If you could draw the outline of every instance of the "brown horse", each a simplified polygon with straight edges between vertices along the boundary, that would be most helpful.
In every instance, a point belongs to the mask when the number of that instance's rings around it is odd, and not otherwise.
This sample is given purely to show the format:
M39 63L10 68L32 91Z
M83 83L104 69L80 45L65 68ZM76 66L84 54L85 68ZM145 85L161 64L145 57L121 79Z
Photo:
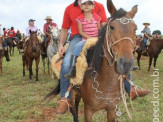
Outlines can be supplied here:
M107 112L107 122L113 122L120 113L118 106L119 105L121 98L125 95L121 95L120 90L120 82L118 79L120 75L126 75L130 72L133 67L134 63L134 57L133 53L135 46L135 36L136 38L135 32L137 27L133 20L132 20L137 12L137 6L134 6L131 11L127 12L122 9L118 10L117 11L111 0L108 0L107 3L108 10L111 15L111 17L108 22L106 26L103 28L99 34L99 40L95 47L89 49L87 57L90 69L85 73L85 77L83 83L80 87L80 93L82 94L77 94L75 103L76 113L72 114L77 116L78 112L78 105L82 97L84 104L84 114L86 122L91 122L92 117L95 112L99 110L105 109ZM59 92L59 84L57 88L52 91L48 96L55 95ZM77 117L75 116L73 120L78 121ZM72 112L75 111L71 108L70 108Z
M37 37L37 31L35 32L31 32L30 30L30 37L27 43L25 53L25 57L28 63L29 69L29 77L31 82L32 80L32 74L33 76L32 68L33 60L37 61L36 62L36 81L39 81L38 76L38 67L40 60L40 46L39 41Z
M4 52L2 44L2 38L0 36L0 71L2 76L3 71L2 67L2 63L4 54Z
M150 66L151 68L153 57L154 59L154 65L153 65L155 69L156 67L156 62L158 57L160 53L163 48L163 39L161 39L153 38L151 41L150 46L149 44L147 52L149 56L149 64L148 71L150 71ZM140 43L140 48L136 50L138 51L136 51L138 55L137 58L137 60L139 68L140 70L140 60L142 53L141 46L142 48L142 43Z

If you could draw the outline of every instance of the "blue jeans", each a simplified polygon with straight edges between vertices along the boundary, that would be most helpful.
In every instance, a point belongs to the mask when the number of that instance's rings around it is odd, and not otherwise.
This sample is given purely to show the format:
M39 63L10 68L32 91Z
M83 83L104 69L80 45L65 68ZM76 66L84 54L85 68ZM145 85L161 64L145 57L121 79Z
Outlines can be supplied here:
M42 45L44 45L48 37L46 36L45 36L42 42Z
M125 89L127 93L130 93L131 89L131 86L129 82L125 79L124 82ZM132 75L130 74L128 74L128 78L133 81Z
M145 38L144 37L143 44L142 50L144 51L146 46L147 40L149 39Z
M64 97L65 97L65 93L66 93L70 84L70 82L69 84L70 80L69 78L65 78L64 75L69 72L70 68L71 58L71 56L73 53L74 46L79 42L81 41L82 37L79 35L75 35L70 42L69 46L66 52L65 56L63 60L61 72L60 77L60 94L61 98ZM70 95L69 94L68 99L71 99L71 92Z
M78 42L75 46L73 50L73 55L75 56L79 56L81 51L82 51L84 44L85 46L86 41L82 41Z
M4 41L3 40L2 45L4 48L8 46L7 45L6 41Z

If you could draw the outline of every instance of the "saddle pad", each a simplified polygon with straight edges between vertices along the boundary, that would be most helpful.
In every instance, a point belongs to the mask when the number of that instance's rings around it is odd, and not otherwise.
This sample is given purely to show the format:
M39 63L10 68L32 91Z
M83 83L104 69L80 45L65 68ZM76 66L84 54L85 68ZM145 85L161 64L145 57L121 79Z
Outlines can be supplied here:
M87 60L86 58L87 54L87 50L91 47L95 46L98 40L98 38L91 38L87 40L80 55L77 59L76 66L76 76L75 78L71 78L70 80L70 84L71 83L74 85L80 85L82 84L85 72L87 70L88 66ZM58 52L56 55L54 55L51 62L52 70L56 75L58 79L60 79L60 75L62 60L64 59L60 59ZM68 47L68 44L67 43L64 47L66 51Z

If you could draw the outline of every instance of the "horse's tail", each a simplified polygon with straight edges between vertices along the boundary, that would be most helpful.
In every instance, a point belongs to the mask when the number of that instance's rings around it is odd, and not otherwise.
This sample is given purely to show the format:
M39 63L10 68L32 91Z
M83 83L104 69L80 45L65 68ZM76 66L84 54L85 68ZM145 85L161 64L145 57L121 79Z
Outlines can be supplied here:
M46 95L44 99L47 99L49 97L58 95L60 92L60 80L58 80L58 84L57 84L56 88L55 88L47 95Z

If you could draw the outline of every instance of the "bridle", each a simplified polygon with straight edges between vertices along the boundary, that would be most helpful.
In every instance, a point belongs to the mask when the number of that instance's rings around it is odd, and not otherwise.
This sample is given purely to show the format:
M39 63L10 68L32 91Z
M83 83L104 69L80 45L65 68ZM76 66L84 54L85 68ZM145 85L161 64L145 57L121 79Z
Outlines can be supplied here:
M106 50L104 46L103 45L104 51L105 57L106 57L110 66L113 66L114 64L117 60L117 53L115 53L114 49L113 51L113 46L114 46L118 43L124 40L127 40L131 42L134 48L136 45L133 40L129 37L125 37L121 38L120 39L113 42L113 41L111 37L111 23L114 23L115 21L119 21L121 24L126 25L130 23L130 22L134 22L133 19L124 17L121 18L113 20L112 18L110 19L106 26L106 32L105 36L106 46ZM106 55L106 53L110 53L109 54L113 60L113 62L111 63Z

